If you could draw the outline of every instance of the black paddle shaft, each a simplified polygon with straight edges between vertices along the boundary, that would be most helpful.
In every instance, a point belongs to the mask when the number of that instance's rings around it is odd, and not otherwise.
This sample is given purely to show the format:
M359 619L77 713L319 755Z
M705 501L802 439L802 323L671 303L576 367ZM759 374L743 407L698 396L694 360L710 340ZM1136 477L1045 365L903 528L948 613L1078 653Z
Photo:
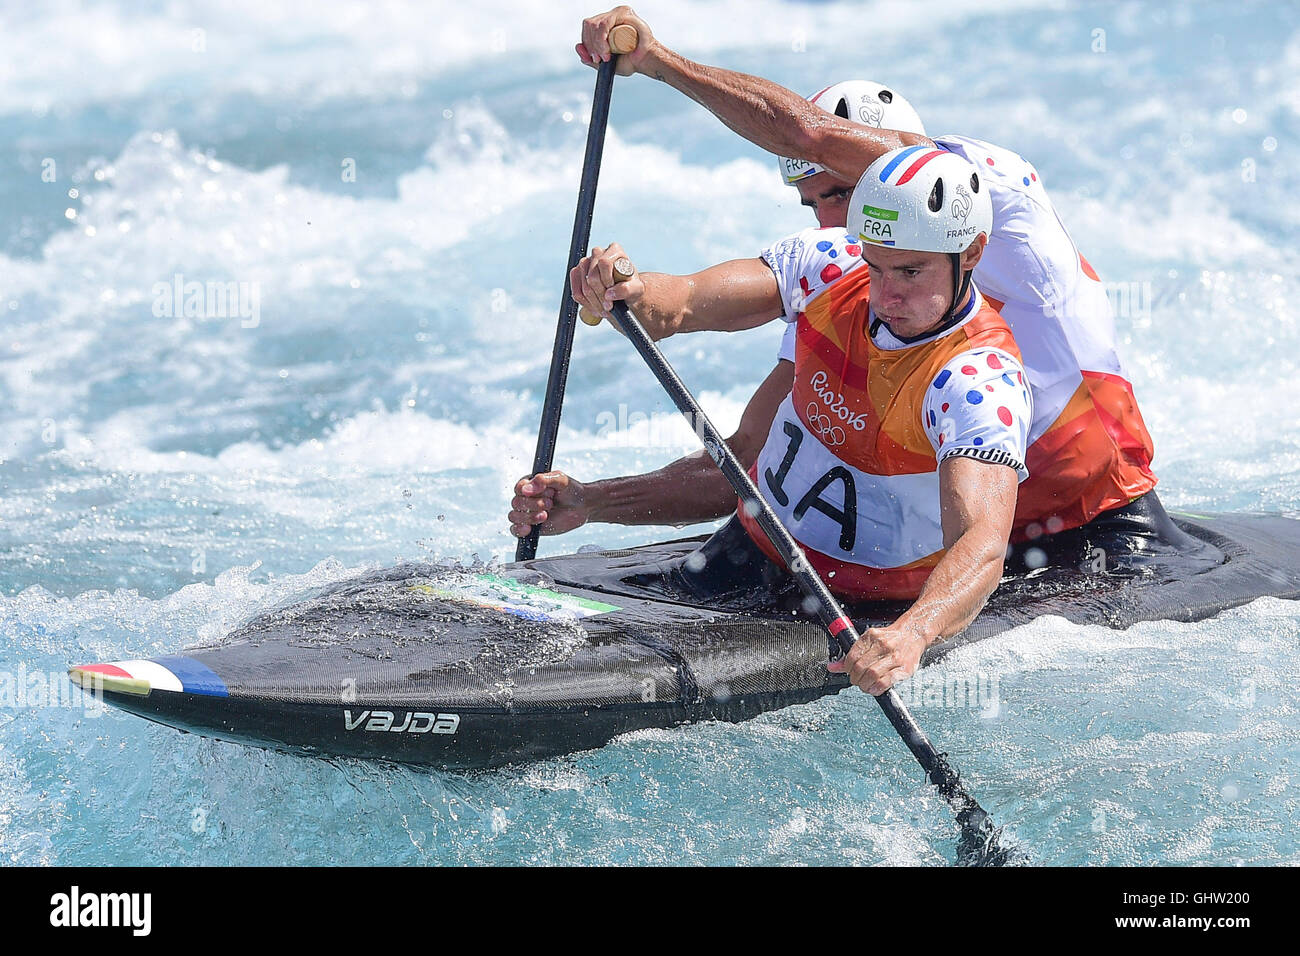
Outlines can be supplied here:
M551 469L555 451L575 329L578 306L570 293L569 274L585 254L589 240L617 57L613 56L599 66L587 136L586 148L562 297L536 450L531 476ZM529 534L517 543L516 561L531 560L536 555L541 526L535 526Z
M793 575L804 594L817 602L819 619L846 654L861 635L816 572L811 568L803 551L769 506L745 469L637 319L622 302L614 302L612 311L616 324L635 347L703 443L705 450L723 473L749 515L756 520ZM957 771L943 755L937 752L893 688L875 698L886 716L933 783L955 811L962 829L961 854L965 862L999 865L1010 861L1008 852L997 846L997 832L990 818L966 790Z

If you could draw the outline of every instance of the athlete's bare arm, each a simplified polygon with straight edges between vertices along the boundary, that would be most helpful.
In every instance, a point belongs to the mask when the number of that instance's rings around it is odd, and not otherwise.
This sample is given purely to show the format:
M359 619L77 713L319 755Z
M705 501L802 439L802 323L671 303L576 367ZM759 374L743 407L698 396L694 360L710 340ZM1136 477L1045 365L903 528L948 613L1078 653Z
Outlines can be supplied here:
M877 129L853 124L828 113L789 90L762 78L695 63L656 41L648 24L625 5L583 21L582 42L575 48L586 65L595 66L610 56L608 33L615 26L626 22L638 30L638 49L620 60L619 73L637 72L666 83L705 107L729 128L764 150L780 155L812 161L854 183L873 161L890 150L905 145L934 145L930 139L922 135Z
M889 627L869 629L841 663L832 664L832 670L847 672L854 684L877 696L915 671L925 648L959 633L975 618L1001 579L1006 549L1015 511L1018 485L1016 471L1010 467L951 456L939 466L942 525L946 552L933 571L913 605Z
M734 260L716 265L690 276L635 272L628 281L615 282L614 263L627 255L617 242L605 248L597 247L570 272L570 287L575 300L593 314L609 319L613 301L623 299L655 341L680 332L705 331L736 331L753 328L781 316L784 310L776 280L769 266L760 258Z
M646 524L687 524L719 518L735 509L736 496L712 459L701 450L648 474L581 483L558 471L519 479L509 515L511 533L523 537L538 523L544 535L564 533L590 521L631 525ZM737 432L727 442L745 467L752 465L764 443L777 409L791 389L794 376L794 363L780 360L748 403Z

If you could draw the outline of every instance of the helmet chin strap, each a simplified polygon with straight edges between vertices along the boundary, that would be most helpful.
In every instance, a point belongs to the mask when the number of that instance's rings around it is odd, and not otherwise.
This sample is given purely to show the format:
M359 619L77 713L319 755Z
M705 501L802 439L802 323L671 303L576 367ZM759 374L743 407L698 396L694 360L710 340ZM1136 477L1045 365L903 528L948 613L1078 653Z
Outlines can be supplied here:
M949 328L956 321L957 311L965 305L966 298L970 290L971 270L963 272L961 268L961 253L949 253L952 265L954 278L954 296L946 314L943 329Z

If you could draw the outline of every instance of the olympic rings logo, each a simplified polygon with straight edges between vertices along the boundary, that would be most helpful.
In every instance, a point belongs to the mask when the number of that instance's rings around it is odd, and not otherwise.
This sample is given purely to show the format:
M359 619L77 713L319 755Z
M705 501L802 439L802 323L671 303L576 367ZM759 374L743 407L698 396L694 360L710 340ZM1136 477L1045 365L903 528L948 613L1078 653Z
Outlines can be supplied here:
M814 402L810 402L806 410L806 418L809 428L826 443L832 447L837 447L845 443L846 437L844 430L837 425L833 425L829 416L821 413L818 405Z

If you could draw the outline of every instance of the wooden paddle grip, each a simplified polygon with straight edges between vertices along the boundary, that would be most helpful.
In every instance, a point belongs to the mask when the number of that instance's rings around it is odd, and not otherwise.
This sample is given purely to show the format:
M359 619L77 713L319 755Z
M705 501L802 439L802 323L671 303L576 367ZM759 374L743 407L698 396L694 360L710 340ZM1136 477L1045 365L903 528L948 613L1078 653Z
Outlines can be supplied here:
M626 282L635 274L635 268L628 257L624 256L616 260L613 265L613 275L615 282ZM583 305L579 311L579 317L586 324L593 327L600 324L602 317L593 314Z
M613 53L620 54L627 54L636 50L639 38L635 27L629 24L621 24L614 27L608 35L608 42Z

